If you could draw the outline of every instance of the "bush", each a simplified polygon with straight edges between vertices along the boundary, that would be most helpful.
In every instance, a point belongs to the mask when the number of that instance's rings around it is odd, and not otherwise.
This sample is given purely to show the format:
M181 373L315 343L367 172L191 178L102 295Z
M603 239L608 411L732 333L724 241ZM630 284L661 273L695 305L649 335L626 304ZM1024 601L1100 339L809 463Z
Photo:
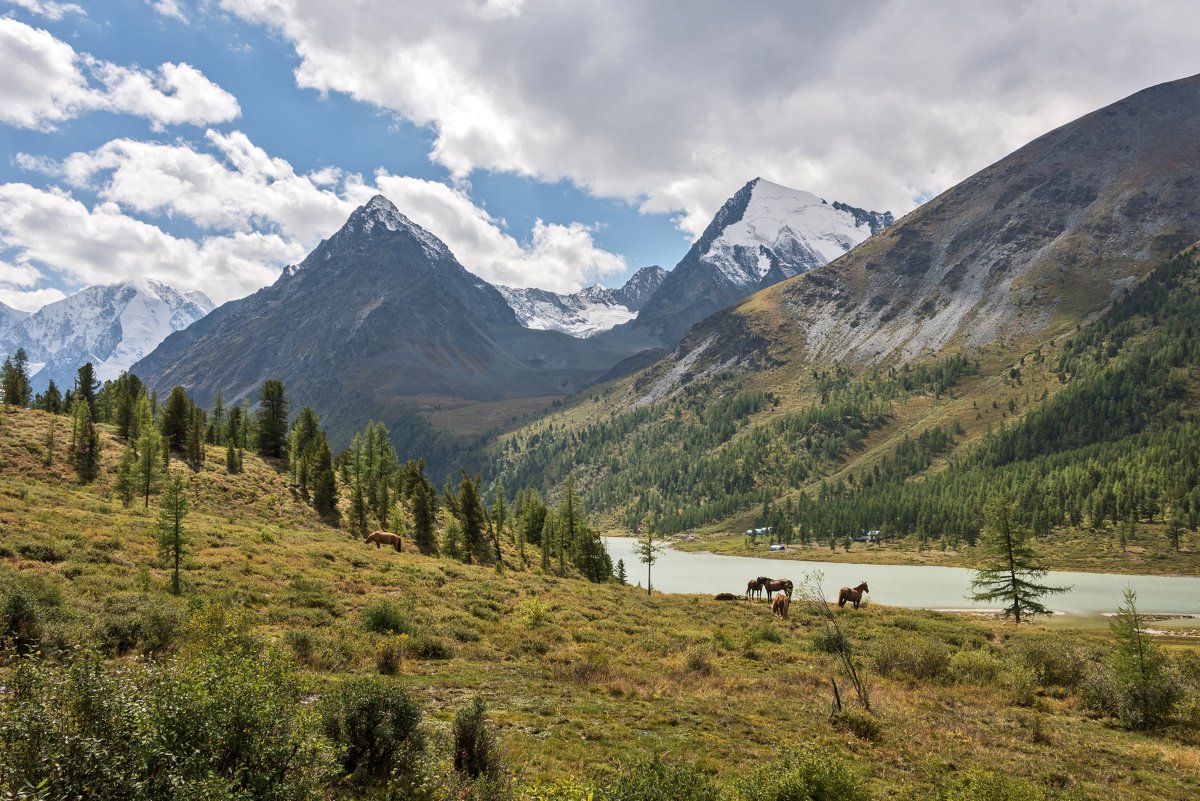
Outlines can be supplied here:
M783 636L776 626L767 624L763 624L754 628L749 629L744 636L745 645L748 647L761 643L768 643L779 644L783 642Z
M1123 678L1110 665L1099 664L1089 667L1079 689L1081 703L1085 709L1115 719L1120 725L1133 729L1151 729L1168 719L1184 695L1182 685L1175 672L1162 670L1142 678Z
M164 654L173 649L179 637L184 617L182 610L171 601L164 598L151 598L135 595L116 595L106 599L103 611L97 621L94 636L109 654L120 656L136 650L144 654Z
M864 781L847 763L830 753L812 747L792 752L777 760L761 767L735 784L735 798L739 801L869 801L869 795Z
M1032 670L1038 684L1044 687L1054 686L1070 689L1076 687L1082 679L1089 660L1087 653L1069 639L1051 634L1020 632L1011 637L1008 644L1014 657Z
M708 648L698 647L689 650L685 657L684 668L686 672L702 676L711 676L718 672L712 658L712 653Z
M410 638L407 645L407 653L415 659L451 659L454 654L452 646L444 640L427 632L419 631Z
M454 769L474 779L482 777L497 778L501 771L501 760L494 736L486 717L486 707L482 699L477 696L470 705L460 710L456 715L453 726L454 738Z
M990 651L982 649L961 650L952 655L949 662L949 671L952 678L961 683L995 684L1003 671L1004 665L1003 661Z
M402 665L408 635L393 635L385 638L376 646L376 667L378 672L383 675L391 676L399 673Z
M941 678L946 674L950 661L948 650L943 644L918 635L894 636L884 635L873 644L874 657L878 671L882 674L891 677L904 676L919 680L932 680Z
M534 597L525 600L518 604L518 616L526 627L537 627L548 621L550 614L550 606L539 598Z
M41 615L32 593L20 586L13 586L4 589L0 597L0 631L3 635L2 639L13 644L19 654L28 653L39 642L41 635Z
M845 708L834 717L833 721L836 726L845 729L861 739L873 742L878 742L882 740L882 726L877 718L865 710L853 708Z
M1042 790L1025 780L1012 778L996 773L975 770L969 772L955 783L944 796L945 801L1044 801L1048 797Z
M407 616L396 604L386 599L379 599L368 604L360 614L362 625L369 631L379 634L415 634L415 628Z
M359 781L368 783L405 777L411 773L425 745L419 727L422 715L420 705L407 690L393 681L378 677L362 677L345 680L321 702L322 727L326 736L342 747L341 764L344 771Z
M64 668L26 659L12 678L13 693L0 700L0 739L5 757L0 763L0 796L46 781L57 797L143 801L180 797L179 788L188 788L191 798L250 798L279 801L319 796L333 762L326 743L317 735L315 715L300 703L300 687L288 664L276 657L233 647L219 647L198 652L192 657L108 668L96 654L81 654Z
M40 543L22 543L17 546L17 552L25 558L34 561L39 561L49 563L57 563L63 561L65 557L61 550L50 544Z
M640 761L615 776L609 789L596 796L604 801L717 801L720 793L712 781L693 766L674 766L664 762L657 755Z
M817 631L813 637L812 646L817 652L835 654L850 650L849 642L839 629L828 626Z

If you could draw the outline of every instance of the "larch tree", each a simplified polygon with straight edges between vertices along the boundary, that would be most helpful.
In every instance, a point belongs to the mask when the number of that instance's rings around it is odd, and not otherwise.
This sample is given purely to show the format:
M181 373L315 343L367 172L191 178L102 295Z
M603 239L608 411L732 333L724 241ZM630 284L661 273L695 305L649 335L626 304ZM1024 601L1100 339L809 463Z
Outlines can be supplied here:
M160 556L172 571L171 592L178 596L181 591L180 572L187 542L183 529L183 521L187 514L187 503L184 480L181 476L175 475L169 478L160 503L160 513L157 525L157 531Z
M1066 592L1070 587L1057 587L1038 583L1048 572L1039 566L1030 541L1031 533L1028 528L1015 523L1010 506L1001 496L992 496L985 505L985 521L978 540L978 546L983 566L977 569L972 582L973 600L986 602L1001 601L1004 615L1013 617L1017 624L1030 615L1050 613L1040 600L1046 595Z
M284 385L280 380L271 379L264 383L259 399L257 444L259 454L265 457L280 458L286 456L288 410L289 404L286 398Z

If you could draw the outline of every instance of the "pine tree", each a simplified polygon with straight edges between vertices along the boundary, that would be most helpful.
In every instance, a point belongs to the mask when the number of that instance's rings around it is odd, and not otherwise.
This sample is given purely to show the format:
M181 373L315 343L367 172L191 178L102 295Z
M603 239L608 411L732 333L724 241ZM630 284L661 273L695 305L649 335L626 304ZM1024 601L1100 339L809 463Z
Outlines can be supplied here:
M651 577L653 564L656 562L663 550L660 539L656 537L653 525L647 524L645 528L645 536L637 541L634 547L634 552L638 555L639 561L647 566L647 595L651 594L652 590Z
M550 569L550 558L552 546L556 539L556 533L554 515L550 514L546 514L543 519L543 526L539 536L541 551L541 567L543 571L548 573Z
M114 485L114 489L124 506L129 507L138 493L138 478L137 473L138 459L133 442L128 442L124 450L118 468Z
M27 364L27 356L23 348L18 348L11 357L6 358L0 371L0 390L3 394L3 400L5 404L16 406L24 408L29 406L32 394L29 380Z
M1136 593L1128 586L1124 592L1125 603L1110 624L1116 648L1109 662L1119 689L1119 697L1114 705L1117 716L1133 728L1152 728L1170 717L1181 696L1180 690L1170 673L1165 654L1146 630L1143 619L1136 609Z
M47 388L43 393L39 393L34 402L34 407L52 414L62 414L64 410L63 399L62 394L53 379L49 379Z
M51 418L48 428L45 446L46 452L43 461L44 465L48 467L53 465L55 452L57 444L57 422L56 418Z
M317 454L314 447L320 434L319 417L311 408L306 406L301 410L293 424L289 438L288 461L292 482L299 490L301 497L308 501L314 478L313 471Z
M162 454L169 453L165 447L165 440L153 425L147 425L142 430L137 443L137 458L136 473L138 493L144 499L144 508L148 509L149 498L158 488L163 469Z
M411 494L411 500L413 520L413 535L419 550L425 555L437 555L437 545L435 529L435 510L433 504L433 489L429 482L423 479L412 485Z
M166 403L160 415L160 430L167 440L169 449L182 451L186 448L189 427L192 419L192 403L186 392L182 386L176 386L171 390Z
M480 556L486 553L484 526L485 518L482 502L478 489L478 480L472 481L464 470L461 475L459 491L456 501L456 515L461 525L464 541L463 545L465 563L472 564L474 556Z
M99 471L100 461L100 441L98 432L92 420L90 409L86 403L80 402L75 405L71 445L69 452L69 459L81 481L87 484L95 479Z
M313 498L313 508L325 519L336 523L338 515L338 495L331 451L324 433L320 432L316 441L309 447L317 452L312 470Z
M228 409L226 417L225 430L222 435L226 441L236 447L244 447L241 434L242 416L242 408L239 406L233 406Z
M209 443L220 446L224 443L226 433L225 429L227 415L222 390L217 388L214 394L211 412L209 417L210 421L206 434L206 439Z
M160 514L157 527L160 556L172 570L171 592L177 595L181 593L180 569L187 542L182 525L187 513L187 502L183 477L176 475L169 478L160 505Z
M992 496L985 506L985 523L978 542L981 559L986 566L978 569L972 582L974 600L987 602L999 600L1004 602L1004 615L1013 617L1018 625L1023 616L1050 613L1040 600L1044 595L1065 592L1070 587L1055 587L1037 583L1047 572L1037 564L1032 547L1028 541L1030 533L1027 528L1016 524L1012 519L1012 511L1001 496Z
M115 387L115 404L114 421L116 425L118 436L126 440L138 438L135 430L138 398L145 392L141 381L135 374L123 373L117 379Z
M628 583L627 571L623 559L618 559L615 575L619 583L626 586Z
M91 361L78 368L76 379L75 394L76 401L82 400L88 404L90 417L95 421L97 412L96 403L96 395L98 384Z
M286 399L284 385L280 380L271 379L264 383L259 400L257 445L259 454L271 458L283 458L286 454L288 410L289 403Z
M225 463L228 474L235 474L241 472L242 463L240 450L236 447L234 438L228 438L226 442L226 448Z
M186 448L186 460L193 471L198 472L202 469L205 458L204 439L205 425L203 411L198 407L192 407L187 435Z

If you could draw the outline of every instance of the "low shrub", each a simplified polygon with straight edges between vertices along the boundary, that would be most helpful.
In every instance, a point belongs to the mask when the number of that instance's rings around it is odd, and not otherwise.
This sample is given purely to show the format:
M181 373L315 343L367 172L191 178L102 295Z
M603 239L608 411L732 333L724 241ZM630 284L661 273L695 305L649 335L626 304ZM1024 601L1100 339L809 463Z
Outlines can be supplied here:
M454 652L452 646L443 639L425 631L418 631L412 635L408 641L406 650L409 655L416 659L427 659L432 660L453 658Z
M23 557L30 560L48 563L57 563L64 560L65 556L61 550L50 544L42 543L22 543L17 545L16 550Z
M1086 710L1112 718L1122 726L1132 729L1147 729L1156 727L1168 719L1184 696L1183 684L1175 671L1163 670L1135 679L1128 677L1124 679L1108 664L1095 664L1088 668L1078 690L1081 704Z
M689 673L701 676L711 676L717 673L717 667L713 659L713 655L710 649L703 647L697 647L688 651L684 660L684 670Z
M593 796L604 801L717 801L720 797L719 789L710 778L693 766L685 765L670 765L656 755L637 762L612 777L609 787Z
M1047 797L1046 793L1026 780L1008 777L1002 774L986 771L974 770L968 772L951 786L942 797L946 801L1045 801Z
M1046 633L1036 632L1019 632L1009 637L1008 646L1014 658L1022 662L1032 670L1037 681L1042 687L1053 686L1071 689L1077 686L1083 678L1090 656L1070 639Z
M550 616L550 606L539 598L533 597L519 603L517 609L519 618L526 627L537 627L547 622Z
M379 634L415 634L415 627L408 615L393 602L387 599L378 599L366 605L360 613L360 619L363 626L369 631Z
M849 642L841 631L831 626L827 626L820 629L812 636L812 648L818 652L835 654L850 650Z
M950 662L949 652L945 645L930 639L915 635L885 635L872 642L872 652L878 671L883 675L891 677L903 676L917 680L934 680L942 678L947 672Z
M359 677L345 680L323 699L320 706L323 730L326 736L341 747L341 765L345 773L364 783L401 779L411 773L426 744L419 728L422 716L420 705L406 689L391 680L379 677Z
M734 784L734 800L743 801L867 801L870 797L863 779L843 760L829 752L815 748L805 748L790 753L756 770Z
M376 645L376 668L380 674L389 676L399 674L405 653L405 647L408 640L408 635L392 635L386 637Z
M878 742L882 740L883 729L879 719L865 710L854 708L845 708L832 719L835 725L848 731L860 739L872 742Z
M492 731L486 716L486 707L482 699L477 696L472 703L457 712L453 726L454 748L454 770L473 779L499 777L502 768L500 754Z
M949 666L949 673L954 680L961 683L996 684L1004 669L1004 662L988 649L969 649L956 652L950 657Z

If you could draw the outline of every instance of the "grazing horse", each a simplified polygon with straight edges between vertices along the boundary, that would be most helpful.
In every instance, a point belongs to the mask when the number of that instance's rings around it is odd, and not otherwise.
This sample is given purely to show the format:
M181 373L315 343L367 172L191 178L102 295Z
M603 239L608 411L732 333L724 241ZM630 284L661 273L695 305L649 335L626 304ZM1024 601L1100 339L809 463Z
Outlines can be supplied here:
M375 543L378 550L383 544L392 545L396 552L401 552L402 546L402 538L395 534L385 531L379 530L372 533L365 538L365 543Z
M838 604L839 608L844 607L847 601L852 602L855 609L858 609L861 600L864 593L869 592L867 582L863 582L854 588L843 587L839 592Z
M784 591L789 599L793 596L793 585L792 581L785 579L778 580L765 578L759 578L763 588L769 593L779 591Z
M746 598L747 602L751 601L752 596L759 596L762 592L762 583L764 579L760 577L752 580L748 582L746 593Z
M783 620L787 620L791 597L783 592L778 592L774 597L772 605L772 615L779 615Z

